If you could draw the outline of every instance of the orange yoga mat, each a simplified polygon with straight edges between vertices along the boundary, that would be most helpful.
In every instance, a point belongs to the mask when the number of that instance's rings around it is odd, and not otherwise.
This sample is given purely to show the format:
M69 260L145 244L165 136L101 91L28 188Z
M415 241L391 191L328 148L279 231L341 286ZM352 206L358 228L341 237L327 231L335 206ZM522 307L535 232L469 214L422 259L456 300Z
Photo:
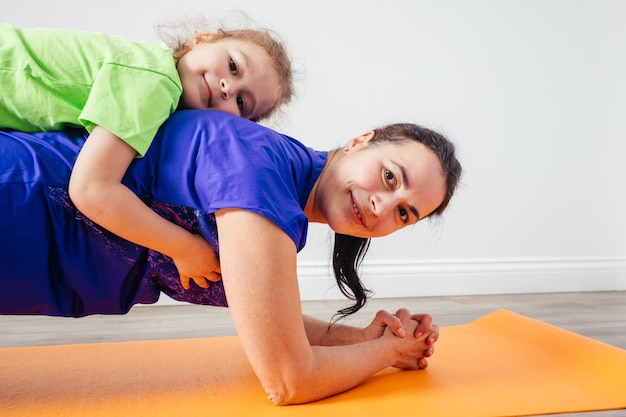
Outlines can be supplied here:
M442 328L436 350L426 371L383 371L355 389L328 399L305 405L278 407L271 405L247 362L237 337L89 344L0 349L0 415L4 417L16 416L169 416L295 416L429 416L469 417L512 416L626 408L626 351L505 310L498 310L470 324Z

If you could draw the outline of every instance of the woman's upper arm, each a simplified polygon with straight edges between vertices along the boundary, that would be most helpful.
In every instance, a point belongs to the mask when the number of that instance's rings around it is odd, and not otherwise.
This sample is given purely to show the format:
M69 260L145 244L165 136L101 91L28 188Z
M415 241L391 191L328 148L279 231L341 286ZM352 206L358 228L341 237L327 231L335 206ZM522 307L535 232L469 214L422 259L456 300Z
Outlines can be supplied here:
M307 372L307 367L311 365L312 354L303 325L296 267L296 247L290 237L275 224L263 216L239 209L219 210L216 216L218 229L222 275L229 305L233 319L247 355L256 373L267 390L283 391L286 384L298 378L298 372Z

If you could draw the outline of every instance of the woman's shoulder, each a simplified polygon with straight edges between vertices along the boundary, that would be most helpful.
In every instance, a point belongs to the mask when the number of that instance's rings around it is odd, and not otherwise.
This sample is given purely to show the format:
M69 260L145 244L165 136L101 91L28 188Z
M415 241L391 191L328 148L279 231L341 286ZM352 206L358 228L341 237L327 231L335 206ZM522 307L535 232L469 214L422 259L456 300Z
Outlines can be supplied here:
M302 172L317 171L318 165L324 165L327 153L313 149L294 138L249 120L214 110L183 110L174 112L162 127L162 134L168 142L180 144L182 140L199 154L206 154L207 159L215 161L212 165L230 166L230 171L240 170L249 172L263 169L274 170L275 174L282 170L285 175L298 177Z
M176 170L189 166L185 171L194 173L193 183L202 203L203 210L214 212L222 208L241 208L267 217L284 230L294 241L299 249L304 243L306 220L303 209L311 189L325 162L326 153L316 151L287 136L254 122L218 111L202 110L176 111L163 126L162 132L166 146L157 144L163 157L169 161L176 161ZM188 162L181 165L181 158Z
M166 136L182 137L206 143L213 147L226 147L241 146L252 152L264 147L273 147L277 149L284 147L299 147L308 148L297 140L267 127L246 119L223 112L214 110L178 110L172 114L162 127L162 133Z

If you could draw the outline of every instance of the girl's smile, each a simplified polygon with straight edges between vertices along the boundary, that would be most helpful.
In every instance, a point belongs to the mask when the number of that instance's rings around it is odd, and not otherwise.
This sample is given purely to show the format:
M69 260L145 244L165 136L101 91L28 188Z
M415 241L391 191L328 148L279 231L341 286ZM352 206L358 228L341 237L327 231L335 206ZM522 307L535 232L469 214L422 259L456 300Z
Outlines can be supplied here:
M250 42L231 39L222 39L214 42L206 42L194 41L192 49L179 59L177 66L183 89L180 101L180 108L218 110L249 119L254 120L266 113L278 99L281 84L270 57L263 48Z

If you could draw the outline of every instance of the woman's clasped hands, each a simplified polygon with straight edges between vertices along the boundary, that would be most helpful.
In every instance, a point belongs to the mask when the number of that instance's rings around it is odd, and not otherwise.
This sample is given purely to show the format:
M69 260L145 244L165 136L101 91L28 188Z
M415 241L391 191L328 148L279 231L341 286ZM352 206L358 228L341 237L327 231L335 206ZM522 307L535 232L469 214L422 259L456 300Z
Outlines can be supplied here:
M378 312L370 325L363 329L366 339L386 338L391 340L396 353L396 359L393 367L401 369L425 369L428 365L428 358L434 354L434 345L439 336L439 326L433 323L431 315L425 314L412 314L405 308L401 308L394 314L382 310Z

